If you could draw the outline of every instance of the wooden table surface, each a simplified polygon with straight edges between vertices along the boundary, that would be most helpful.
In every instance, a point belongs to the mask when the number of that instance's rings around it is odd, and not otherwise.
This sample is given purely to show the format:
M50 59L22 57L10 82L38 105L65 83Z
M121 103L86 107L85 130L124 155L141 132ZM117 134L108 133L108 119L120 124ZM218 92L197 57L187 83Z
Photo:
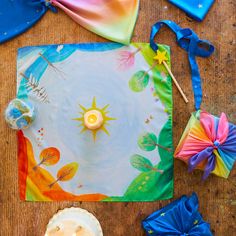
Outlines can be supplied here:
M106 40L101 38L79 26L63 13L59 11L58 15L48 12L37 25L19 37L0 46L0 180L0 236L43 236L48 220L57 210L65 207L76 206L84 208L95 214L101 223L105 236L140 236L145 235L140 224L142 219L154 211L166 205L171 200L146 203L99 203L65 202L24 202L19 200L18 185L16 133L6 126L3 116L4 110L9 101L16 95L16 58L17 48L28 45L52 44L90 42L101 42ZM236 28L236 3L232 0L217 0L204 21L200 23L191 20L181 11L164 0L141 0L139 16L134 34L133 41L138 41L148 42L151 25L161 19L169 19L181 24L182 27L189 27L195 30L201 38L210 40L216 46L216 51L211 58L198 60L203 82L203 91L204 97L203 108L217 116L222 112L226 113L231 122L236 123L236 80L235 76ZM201 181L202 172L196 171L192 174L188 174L186 165L179 161L175 160L175 199L184 194L190 194L194 191L198 194L200 203L200 210L205 220L211 223L212 231L218 236L231 236L236 235L236 167L231 173L228 180L211 175L205 183ZM172 46L172 65L173 71L191 102L187 107L174 86L174 142L176 146L179 139L193 109L193 96L191 88L190 75L187 54L176 45L174 34L165 28L160 35L158 41Z

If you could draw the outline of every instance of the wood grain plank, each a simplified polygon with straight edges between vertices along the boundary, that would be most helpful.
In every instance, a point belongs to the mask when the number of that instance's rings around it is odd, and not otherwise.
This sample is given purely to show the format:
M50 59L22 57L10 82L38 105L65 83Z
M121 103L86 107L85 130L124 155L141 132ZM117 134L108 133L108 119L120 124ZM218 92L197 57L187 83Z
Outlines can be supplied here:
M151 203L80 203L64 202L42 203L23 202L19 200L18 186L16 133L7 127L1 114L0 119L0 225L0 236L42 236L45 230L46 225L51 216L59 209L71 206L78 206L86 209L95 214L102 224L105 236L143 236L144 233L140 225L141 220L157 209L161 208L171 201L159 201ZM216 47L216 52L211 58L198 60L203 82L203 91L204 95L203 108L217 115L223 111L227 113L231 121L236 123L236 97L235 58L236 44L235 37L236 19L235 15L236 5L235 1L229 1L217 0L210 12L202 23L198 23L190 19L181 11L164 0L141 0L139 18L135 29L133 41L148 42L150 29L152 24L161 19L171 19L185 27L189 27L195 30L202 38L210 40ZM16 87L16 58L17 48L28 45L33 45L90 42L103 42L107 40L97 36L74 23L68 16L59 11L58 15L48 12L38 24L21 36L0 46L0 111L2 115L5 108L10 99L14 98ZM212 176L204 183L200 182L202 172L196 171L192 174L187 173L186 165L179 161L175 161L175 199L184 194L189 194L193 191L198 192L200 203L200 209L205 219L211 223L212 229L216 236L234 236L236 231L235 219L236 213L236 169L233 170L228 180ZM174 142L176 146L193 108L193 95L191 89L189 66L186 53L177 46L174 40L174 35L164 28L158 37L158 42L171 45L172 53L172 70L190 100L189 106L186 105L174 86Z

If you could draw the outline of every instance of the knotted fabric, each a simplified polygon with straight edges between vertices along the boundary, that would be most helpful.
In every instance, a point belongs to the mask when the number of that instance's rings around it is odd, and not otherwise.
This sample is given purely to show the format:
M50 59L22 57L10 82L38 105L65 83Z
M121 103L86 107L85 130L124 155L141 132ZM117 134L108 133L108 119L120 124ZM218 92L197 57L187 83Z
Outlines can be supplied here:
M192 116L187 126L175 152L175 157L184 161L188 164L190 172L197 168L204 170L203 180L207 178L211 172L217 175L222 177L227 178L233 166L236 159L236 126L228 122L226 115L223 112L219 118L214 116L206 112L202 111L197 112L192 114Z
M38 21L45 13L49 9L56 13L58 7L71 17L76 22L87 29L103 37L113 41L125 44L129 44L138 14L139 0L16 0L12 1L6 0L1 0L0 19L0 43L4 42L25 31Z
M198 210L198 200L197 195L193 192L192 196L188 197L184 195L181 198L174 201L168 205L161 209L153 213L142 222L143 227L147 233L148 236L165 236L169 235L190 236L212 236L210 229L210 225L204 221L201 215Z
M214 51L214 47L209 41L199 39L196 33L192 30L188 28L183 29L173 21L166 20L162 20L153 25L150 36L150 45L152 49L156 52L158 49L158 45L154 41L155 36L159 31L162 26L166 26L170 28L176 35L176 39L179 46L187 52L188 54L189 63L191 68L191 74L193 93L194 91L195 106L196 110L199 110L201 105L202 100L202 96L201 79L199 69L196 61L196 57L204 57L202 58L209 57Z

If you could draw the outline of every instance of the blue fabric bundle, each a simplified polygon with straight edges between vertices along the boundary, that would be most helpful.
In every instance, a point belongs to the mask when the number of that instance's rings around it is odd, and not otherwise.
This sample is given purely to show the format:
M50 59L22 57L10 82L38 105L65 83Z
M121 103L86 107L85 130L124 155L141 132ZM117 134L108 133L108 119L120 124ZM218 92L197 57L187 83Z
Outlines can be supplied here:
M203 220L201 215L198 211L198 199L196 193L194 193L189 197L185 196L185 195L178 199L174 201L165 207L153 213L142 222L143 227L146 231L148 236L163 236L161 235L169 236L173 235L188 236L212 236L210 229L210 225Z
M0 0L0 43L2 43L8 40L25 31L33 25L44 15L47 10L48 7L44 0Z
M186 12L189 16L198 21L202 21L208 12L210 8L214 2L214 0L169 0L169 2L175 5L182 10Z

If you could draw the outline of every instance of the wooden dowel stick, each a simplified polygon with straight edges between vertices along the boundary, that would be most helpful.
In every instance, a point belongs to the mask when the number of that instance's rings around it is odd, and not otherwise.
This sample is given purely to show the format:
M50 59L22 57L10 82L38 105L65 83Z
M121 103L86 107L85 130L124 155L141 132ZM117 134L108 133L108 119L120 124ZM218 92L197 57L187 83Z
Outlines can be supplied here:
M185 102L186 103L188 103L189 102L186 96L178 83L174 76L169 67L165 61L163 61L163 63L165 67L170 75L176 86L183 98Z

